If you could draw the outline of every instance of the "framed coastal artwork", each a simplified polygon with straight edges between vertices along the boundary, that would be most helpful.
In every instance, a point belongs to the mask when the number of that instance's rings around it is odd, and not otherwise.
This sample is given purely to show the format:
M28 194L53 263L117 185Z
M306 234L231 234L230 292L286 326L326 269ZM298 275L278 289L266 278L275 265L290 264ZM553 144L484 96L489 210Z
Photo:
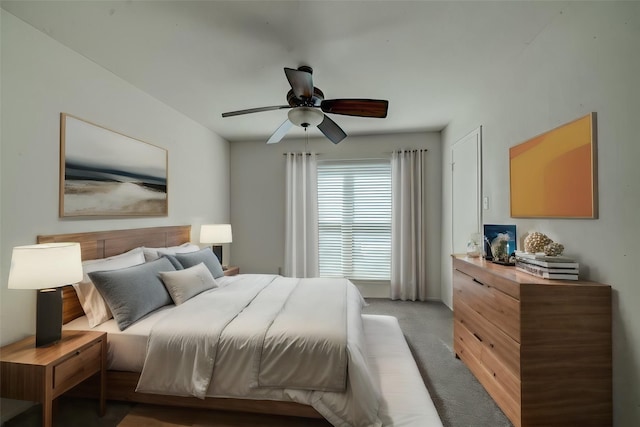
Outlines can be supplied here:
M596 112L592 113L551 130L510 148L509 152L510 166L510 199L511 217L534 218L583 218L588 219L597 218L596 129Z
M102 217L121 216L168 216L168 210L168 153L165 149L127 136L65 113L61 113L60 144L60 182L59 215L65 217L98 216Z

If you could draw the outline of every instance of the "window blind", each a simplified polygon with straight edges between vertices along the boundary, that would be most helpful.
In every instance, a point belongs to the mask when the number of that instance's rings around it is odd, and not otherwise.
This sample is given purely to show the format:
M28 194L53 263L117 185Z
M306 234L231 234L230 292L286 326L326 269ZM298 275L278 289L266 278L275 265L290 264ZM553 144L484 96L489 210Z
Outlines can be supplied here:
M390 280L391 236L391 179L390 162L386 160L368 160L364 161L327 161L318 163L318 215L319 237L319 271L321 277L343 277L359 280Z

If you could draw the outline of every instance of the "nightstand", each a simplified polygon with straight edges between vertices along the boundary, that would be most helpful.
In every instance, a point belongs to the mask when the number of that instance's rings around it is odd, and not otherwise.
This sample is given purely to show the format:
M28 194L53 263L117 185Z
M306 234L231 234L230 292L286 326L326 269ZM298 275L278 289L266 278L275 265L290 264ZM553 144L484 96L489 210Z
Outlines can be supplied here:
M234 276L238 274L239 274L239 267L237 266L230 266L225 270L224 271L224 275L227 276Z
M35 348L35 337L29 337L17 342L0 348L0 397L33 401L42 403L43 427L52 427L52 406L53 400L86 379L98 373L100 374L100 387L99 410L100 416L104 415L105 408L107 336L106 332L90 331L63 331L61 340L50 346Z

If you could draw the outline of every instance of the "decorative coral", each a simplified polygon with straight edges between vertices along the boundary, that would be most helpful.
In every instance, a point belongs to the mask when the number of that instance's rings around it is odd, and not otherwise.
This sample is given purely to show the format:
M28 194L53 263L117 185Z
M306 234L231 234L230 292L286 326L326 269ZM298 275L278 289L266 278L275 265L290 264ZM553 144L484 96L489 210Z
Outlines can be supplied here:
M490 247L492 254L494 260L507 261L509 257L508 249L508 245L509 237L507 233L500 233L493 240Z
M554 242L550 238L542 233L538 232L532 232L524 239L524 247L525 251L531 253L542 252L546 246Z
M564 246L562 244L553 242L554 243L547 244L544 248L544 253L548 256L558 256L562 254L564 250Z

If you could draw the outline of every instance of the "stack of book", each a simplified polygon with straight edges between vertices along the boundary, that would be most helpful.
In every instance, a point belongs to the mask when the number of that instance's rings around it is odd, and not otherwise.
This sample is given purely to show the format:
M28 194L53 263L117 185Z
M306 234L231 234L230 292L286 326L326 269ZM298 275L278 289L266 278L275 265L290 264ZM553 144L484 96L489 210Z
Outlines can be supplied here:
M561 256L548 256L544 254L536 253L537 254L516 251L516 262L515 266L517 270L539 277L547 279L574 280L578 280L579 268L579 263L573 259Z

